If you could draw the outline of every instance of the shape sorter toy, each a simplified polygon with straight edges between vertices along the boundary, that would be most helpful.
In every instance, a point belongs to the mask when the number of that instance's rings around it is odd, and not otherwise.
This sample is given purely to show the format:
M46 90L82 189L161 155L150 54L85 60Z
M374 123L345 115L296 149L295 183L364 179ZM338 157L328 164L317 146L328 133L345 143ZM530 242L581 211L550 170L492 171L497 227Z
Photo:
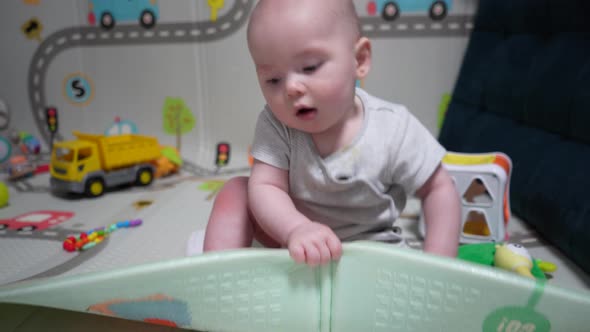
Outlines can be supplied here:
M488 242L502 242L508 240L508 235L506 231L507 224L510 218L509 193L510 176L512 169L511 159L504 153L498 152L475 154L448 152L442 160L444 166L451 176L459 193L462 206L461 216L462 220L460 242L465 243ZM420 217L420 230L423 236L425 233L425 228L423 216Z

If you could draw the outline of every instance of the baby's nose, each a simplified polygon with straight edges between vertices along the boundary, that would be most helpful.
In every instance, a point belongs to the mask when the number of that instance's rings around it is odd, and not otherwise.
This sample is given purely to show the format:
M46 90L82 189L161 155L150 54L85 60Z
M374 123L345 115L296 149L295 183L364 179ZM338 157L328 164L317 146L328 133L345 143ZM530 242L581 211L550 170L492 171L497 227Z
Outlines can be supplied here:
M287 95L290 97L297 97L303 95L305 91L305 87L300 80L295 77L293 77L288 79L286 89Z

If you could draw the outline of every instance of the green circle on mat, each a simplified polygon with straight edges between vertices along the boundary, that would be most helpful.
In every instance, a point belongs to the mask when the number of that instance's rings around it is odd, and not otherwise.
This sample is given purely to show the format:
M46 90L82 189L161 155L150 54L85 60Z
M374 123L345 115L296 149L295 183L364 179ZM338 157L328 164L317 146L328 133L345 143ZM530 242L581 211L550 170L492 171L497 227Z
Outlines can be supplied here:
M530 308L524 307L502 307L493 312L485 319L482 330L484 332L550 332L550 322L541 314L536 312Z

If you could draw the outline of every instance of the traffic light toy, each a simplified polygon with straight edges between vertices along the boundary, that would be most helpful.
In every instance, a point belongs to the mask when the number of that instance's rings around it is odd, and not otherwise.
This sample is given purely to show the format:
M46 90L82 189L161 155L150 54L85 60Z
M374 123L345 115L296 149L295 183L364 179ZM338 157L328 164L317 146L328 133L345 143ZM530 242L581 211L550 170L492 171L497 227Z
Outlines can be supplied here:
M217 150L216 156L215 163L217 167L223 167L228 165L230 160L230 144L228 143L219 143L218 142L216 152Z
M49 133L53 134L57 133L58 129L58 117L57 108L53 107L49 107L47 108L46 109L46 123L48 127Z

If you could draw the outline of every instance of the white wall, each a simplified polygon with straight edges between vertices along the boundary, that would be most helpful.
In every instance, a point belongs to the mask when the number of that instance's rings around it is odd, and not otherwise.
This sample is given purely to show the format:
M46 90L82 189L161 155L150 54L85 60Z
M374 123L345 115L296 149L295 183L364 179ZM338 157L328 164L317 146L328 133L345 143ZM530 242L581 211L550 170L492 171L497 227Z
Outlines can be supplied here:
M57 106L60 113L60 131L66 138L73 129L101 133L112 123L115 116L132 120L138 125L140 132L158 136L162 143L174 145L175 138L162 132L161 110L166 96L182 97L197 119L196 129L183 137L183 156L206 167L212 166L214 145L221 140L232 143L232 165L238 167L247 164L246 149L251 140L255 119L263 104L245 42L245 31L243 27L223 39L199 43L173 43L142 45L119 45L70 48L58 54L47 67L46 78L41 86L49 104ZM456 0L448 18L440 22L450 33L437 36L418 36L414 33L398 34L373 38L373 70L363 84L368 91L380 97L405 104L435 135L438 107L441 96L452 91L468 38L468 32L458 34L446 26L451 20L451 16L472 14L476 6L475 0ZM20 27L32 17L37 17L44 26L40 36L45 39L60 30L72 27L87 27L88 2L83 0L22 0L0 2L0 78L0 100L8 104L12 119L11 127L39 135L31 106L28 88L28 77L33 55L40 45L40 41L27 39ZM160 19L156 27L171 23L209 21L209 9L204 0L195 1L159 0ZM92 80L95 96L90 104L83 106L72 105L64 96L64 81L67 76L80 71ZM367 16L365 8L367 0L355 0L361 17ZM234 4L234 0L225 0L225 7L218 12L221 19ZM407 13L401 17L420 17L425 15ZM436 22L426 21L426 29ZM3 130L0 135L7 135L9 131Z

